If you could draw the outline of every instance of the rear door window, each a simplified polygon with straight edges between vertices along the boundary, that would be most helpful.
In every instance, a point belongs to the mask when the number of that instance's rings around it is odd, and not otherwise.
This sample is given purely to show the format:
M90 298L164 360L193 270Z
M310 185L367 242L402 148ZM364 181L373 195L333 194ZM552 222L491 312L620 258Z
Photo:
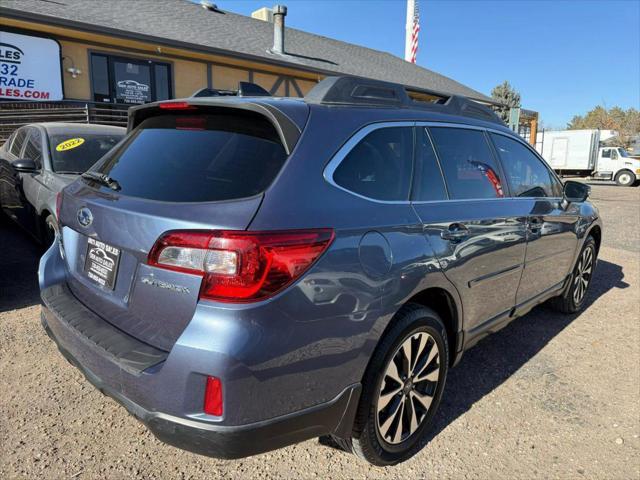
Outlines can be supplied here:
M411 183L413 156L413 129L409 127L386 127L375 130L362 139L344 158L333 174L333 179L336 184L350 191L368 198L385 201L408 201Z
M282 167L287 157L286 152L273 125L263 116L249 112L221 112L208 114L176 114L156 116L144 120L129 136L97 169L117 181L121 188L119 193L129 196L161 201L180 202L203 202L227 200L249 197L263 192L271 183Z
M416 146L416 161L413 187L412 200L417 201L435 201L447 199L447 193L441 171L432 145L425 128L418 127L417 131Z
M513 196L526 197L552 197L557 196L559 185L555 185L557 182L543 162L532 153L526 146L515 140L502 135L492 133L491 137L498 152L504 170L509 182Z
M430 127L429 131L433 139L441 163L449 193L451 199L477 199L500 198L505 196L500 170L487 142L483 131L459 128L439 127Z

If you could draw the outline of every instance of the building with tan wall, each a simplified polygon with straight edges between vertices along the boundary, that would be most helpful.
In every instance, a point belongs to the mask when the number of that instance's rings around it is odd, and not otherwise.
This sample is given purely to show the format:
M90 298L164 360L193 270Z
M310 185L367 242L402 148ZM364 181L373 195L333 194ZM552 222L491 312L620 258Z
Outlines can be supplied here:
M411 87L423 91L415 97L425 97L425 90L438 95L461 95L486 104L496 103L489 97L450 78L406 61L391 54L289 28L282 29L283 46L274 45L274 16L272 10L264 8L255 12L253 18L219 10L206 1L204 6L188 0L84 1L47 2L36 0L3 0L0 4L0 37L32 41L32 53L26 54L17 40L13 54L23 56L19 61L11 60L12 52L0 45L0 139L21 122L40 120L84 120L100 123L124 124L128 105L190 96L199 89L236 90L240 81L255 83L275 96L304 96L319 80L329 75L356 75L404 84L411 93ZM45 52L38 42L57 43L59 53L38 59ZM9 111L25 112L24 118L11 114L12 122L7 125L1 117ZM59 68L44 67L56 55ZM38 83L60 85L58 89L38 88ZM31 60L29 72L20 77L26 66L26 58ZM0 44L14 45L0 38Z
M279 96L303 96L315 83L326 75L345 74L366 76L439 92L463 95L484 102L491 102L490 98L449 78L405 61L393 55L289 28L285 30L284 53L276 53L273 49L273 24L269 22L269 10L265 9L256 13L262 20L202 6L186 0L88 1L43 2L35 0L4 0L0 6L0 27L5 31L49 37L59 42L61 49L64 99L113 103L126 103L113 84L128 76L152 81L147 96L155 99L190 96L198 88L235 89L239 81L251 81Z

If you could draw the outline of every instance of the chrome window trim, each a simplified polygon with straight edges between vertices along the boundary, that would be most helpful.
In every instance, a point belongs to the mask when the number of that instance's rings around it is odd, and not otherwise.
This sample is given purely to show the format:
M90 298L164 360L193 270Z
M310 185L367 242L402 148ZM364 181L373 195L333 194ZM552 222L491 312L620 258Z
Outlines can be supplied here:
M362 195L341 186L336 183L333 177L336 170L341 163L356 145L371 132L384 128L405 127L413 128L417 122L397 121L399 122L382 122L369 124L359 130L343 144L326 166L322 175L328 183L335 187L352 195L375 203L384 204L411 204L410 200L382 200L376 199Z
M442 127L468 129L499 134L515 140L523 144L537 157L542 160L543 164L559 182L557 175L531 146L517 135L512 132L487 127L458 123L427 121L385 121L369 124L363 127L354 134L343 144L326 165L323 171L323 177L329 184L353 196L378 204L401 205L417 205L448 202L473 202L502 201L515 199L522 200L561 200L563 197L517 197L511 196L500 198L488 198L454 199L450 198L439 200L418 201L402 200L391 201L371 198L352 191L339 185L334 181L333 176L337 168L352 149L368 134L379 129L397 127ZM433 140L427 130L430 142ZM501 164L501 160L496 159Z

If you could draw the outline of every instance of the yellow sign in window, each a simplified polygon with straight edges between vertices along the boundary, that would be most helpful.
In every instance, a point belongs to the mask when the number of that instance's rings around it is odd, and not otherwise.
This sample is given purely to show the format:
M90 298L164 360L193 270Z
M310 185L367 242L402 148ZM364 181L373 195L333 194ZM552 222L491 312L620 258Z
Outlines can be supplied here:
M62 152L65 151L73 149L81 145L85 142L84 138L77 137L79 138L74 138L66 140L60 143L56 146L56 151Z

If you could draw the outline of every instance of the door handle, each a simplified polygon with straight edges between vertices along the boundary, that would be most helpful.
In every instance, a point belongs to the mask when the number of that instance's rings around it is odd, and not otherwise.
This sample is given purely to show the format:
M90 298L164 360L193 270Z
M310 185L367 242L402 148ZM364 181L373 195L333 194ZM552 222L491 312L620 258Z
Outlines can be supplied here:
M535 218L530 218L527 224L527 228L529 232L535 234L540 233L541 228L543 223L542 219L534 217Z
M446 230L441 231L441 238L453 242L458 242L466 238L469 234L469 230L464 224L458 223L451 223Z

